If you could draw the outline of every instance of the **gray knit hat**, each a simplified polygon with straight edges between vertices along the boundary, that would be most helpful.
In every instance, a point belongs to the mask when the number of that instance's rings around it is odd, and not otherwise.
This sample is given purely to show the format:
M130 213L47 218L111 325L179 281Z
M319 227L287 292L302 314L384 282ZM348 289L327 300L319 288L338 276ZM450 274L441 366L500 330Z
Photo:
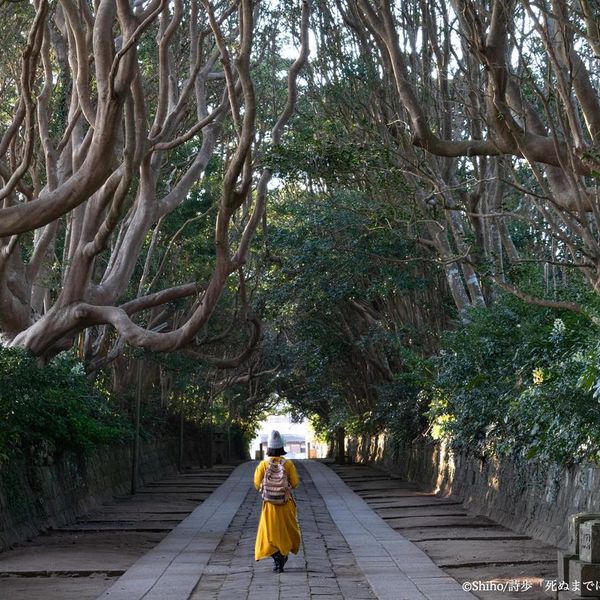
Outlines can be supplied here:
M268 449L284 449L284 443L279 431L273 430L269 436L268 445Z

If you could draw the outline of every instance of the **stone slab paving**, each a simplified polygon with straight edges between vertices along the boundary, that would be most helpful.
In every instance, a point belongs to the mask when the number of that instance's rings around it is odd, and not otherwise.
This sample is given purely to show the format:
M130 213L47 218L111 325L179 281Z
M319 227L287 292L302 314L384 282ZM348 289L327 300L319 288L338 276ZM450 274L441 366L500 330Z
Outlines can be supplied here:
M365 465L328 465L355 491L361 489L359 495L393 528L422 550L445 572L470 589L474 595L482 600L540 600L545 597L545 588L557 579L556 549L517 532L511 531L474 512L467 506L452 506L453 496L440 497L423 488L416 490L414 485L397 477L389 476L389 489L384 493L380 488L381 470ZM422 499L427 494L432 503L391 509L398 501L405 502L407 497L412 496L416 499ZM467 514L460 515L456 508L463 510Z
M191 468L182 473L172 473L159 481L148 483L134 495L120 495L93 509L87 514L81 514L78 520L70 525L51 530L0 554L0 598L15 600L94 600L106 590L138 560L155 546L180 522L193 511L208 494L196 492L199 487L212 491L227 479L234 469L233 465L220 465L209 468ZM178 494L164 491L177 488Z
M457 582L434 564L428 556L384 521L328 467L315 461L296 461L302 483L296 492L299 520L302 532L302 545L299 555L291 556L283 574L273 573L271 560L254 561L254 543L262 501L252 486L252 475L257 462L241 464L219 488L159 544L140 559L98 599L107 600L339 600L470 600L476 597L463 591Z
M423 600L434 599L455 600L473 600L475 596L462 590L461 586L436 565L425 553L393 529L367 505L363 499L351 492L337 474L321 463L309 461L306 466L317 489L325 501L326 506L353 553L358 564L379 600Z
M99 598L115 600L172 600L188 598L197 583L204 566L207 564L248 492L248 484L253 471L253 463L244 463L237 467L225 482L221 485L197 508L174 529L156 546L142 557Z
M295 493L298 506L298 518L302 534L302 545L298 555L290 555L284 574L272 573L272 560L254 561L254 543L262 502L260 497L254 489L250 490L229 528L205 569L192 595L190 600L230 600L234 599L289 600L325 599L330 600L375 600L376 598L367 581L358 568L351 550L333 521L322 498L317 491L305 467L305 462L296 461L301 483Z

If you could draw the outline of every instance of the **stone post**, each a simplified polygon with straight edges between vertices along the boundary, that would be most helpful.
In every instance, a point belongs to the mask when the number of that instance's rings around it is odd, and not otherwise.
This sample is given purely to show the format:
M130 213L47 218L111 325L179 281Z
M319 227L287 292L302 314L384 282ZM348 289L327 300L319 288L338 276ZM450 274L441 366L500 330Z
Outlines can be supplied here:
M558 551L558 583L564 582L568 584L568 591L561 591L558 596L559 600L600 599L600 513L579 513L569 516L569 545L568 552Z

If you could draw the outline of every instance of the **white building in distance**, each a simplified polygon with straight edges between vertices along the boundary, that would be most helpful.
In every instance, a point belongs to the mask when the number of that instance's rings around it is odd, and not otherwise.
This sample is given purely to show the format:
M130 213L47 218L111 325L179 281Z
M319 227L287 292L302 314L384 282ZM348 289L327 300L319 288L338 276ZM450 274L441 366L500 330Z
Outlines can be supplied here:
M284 457L294 459L321 458L326 455L327 447L315 439L314 432L307 419L299 423L293 422L289 414L271 415L259 425L257 433L250 446L250 454L252 458L257 459L261 458L261 444L262 446L262 457L266 456L267 443L272 430L278 430L282 436L287 453Z

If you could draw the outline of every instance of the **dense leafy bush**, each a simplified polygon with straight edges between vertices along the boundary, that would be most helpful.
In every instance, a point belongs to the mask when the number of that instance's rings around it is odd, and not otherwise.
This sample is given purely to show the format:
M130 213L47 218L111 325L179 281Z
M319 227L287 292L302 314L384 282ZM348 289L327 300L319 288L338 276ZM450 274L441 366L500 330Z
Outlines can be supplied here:
M129 430L125 418L112 409L110 403L95 390L87 380L81 364L68 354L62 354L44 368L39 368L34 358L23 350L0 348L0 463L19 453L38 459L67 450L79 451L88 449L96 445L129 438Z
M598 399L598 370L599 356L597 333L587 318L574 313L557 311L528 305L513 297L502 297L490 308L474 309L470 315L470 322L444 335L442 352L437 360L438 372L437 385L430 411L434 435L451 435L455 445L483 452L494 451L501 454L518 453L526 457L561 463L584 459L598 459L600 444L600 415Z

